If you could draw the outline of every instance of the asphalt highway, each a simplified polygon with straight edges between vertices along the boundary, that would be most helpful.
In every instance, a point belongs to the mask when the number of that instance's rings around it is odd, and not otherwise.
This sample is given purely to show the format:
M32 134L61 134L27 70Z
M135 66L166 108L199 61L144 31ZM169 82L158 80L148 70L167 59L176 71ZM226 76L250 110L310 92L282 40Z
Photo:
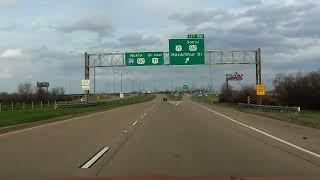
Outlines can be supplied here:
M0 179L59 179L77 177L143 176L181 176L185 177L198 176L214 177L233 176L260 177L290 177L300 179L320 179L320 157L315 144L313 149L306 149L298 142L286 141L287 137L273 134L257 127L255 124L241 123L240 118L230 117L224 112L191 101L190 97L185 96L181 102L162 102L160 94L154 101L93 114L55 123L0 135ZM314 138L320 137L320 131L314 130ZM290 134L290 128L285 131ZM250 115L243 119L250 119Z

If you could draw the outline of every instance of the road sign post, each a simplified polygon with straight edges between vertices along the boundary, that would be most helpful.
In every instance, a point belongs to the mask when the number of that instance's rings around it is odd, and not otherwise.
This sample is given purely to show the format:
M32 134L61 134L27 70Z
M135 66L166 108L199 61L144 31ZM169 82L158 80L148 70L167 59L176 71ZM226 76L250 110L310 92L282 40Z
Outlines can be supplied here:
M134 53L125 53L125 60L126 66L151 66L160 65L164 65L164 57L163 52L136 52Z
M96 99L99 103L100 101L100 93L97 93L96 95Z
M85 91L85 95L86 103L88 103L88 98L89 94L88 93L90 89L90 80L86 79L85 79L83 80L82 81L82 90Z
M261 105L262 105L262 96L265 96L266 94L265 89L266 89L264 84L257 84L256 87L256 93L258 97L259 101L258 104Z
M169 51L170 65L190 65L205 64L205 56L204 39L169 39Z

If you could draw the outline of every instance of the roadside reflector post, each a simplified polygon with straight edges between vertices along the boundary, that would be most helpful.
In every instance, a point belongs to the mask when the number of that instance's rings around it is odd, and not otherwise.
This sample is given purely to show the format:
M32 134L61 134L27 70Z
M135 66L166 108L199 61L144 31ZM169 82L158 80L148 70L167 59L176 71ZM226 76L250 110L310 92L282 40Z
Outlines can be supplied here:
M56 101L55 101L53 105L55 111L56 110L58 109L58 105Z
M2 112L2 103L0 103L0 112Z
M23 101L22 105L22 109L24 112L25 108L25 103Z
M43 104L41 100L40 105L41 110L43 108Z
M31 106L32 110L35 108L34 107L33 100L31 103L32 108Z
M11 111L15 110L14 109L14 105L12 101L11 106Z
M48 100L47 102L47 106L49 109L50 105L50 102Z

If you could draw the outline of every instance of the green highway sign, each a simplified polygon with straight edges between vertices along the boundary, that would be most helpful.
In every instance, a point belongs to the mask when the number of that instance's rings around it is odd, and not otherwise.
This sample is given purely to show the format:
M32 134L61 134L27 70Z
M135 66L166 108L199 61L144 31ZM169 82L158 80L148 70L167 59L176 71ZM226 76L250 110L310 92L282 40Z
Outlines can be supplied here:
M188 38L191 39L189 38L194 39L204 39L204 34L190 34L186 36L188 37L186 38Z
M204 39L169 39L169 49L170 65L191 65L204 64L205 62L205 56Z
M132 53L125 53L125 60L126 66L148 66L159 65L163 65L164 63L164 59L163 52L136 52Z
M189 89L189 85L188 84L184 84L183 87L184 90L188 90Z

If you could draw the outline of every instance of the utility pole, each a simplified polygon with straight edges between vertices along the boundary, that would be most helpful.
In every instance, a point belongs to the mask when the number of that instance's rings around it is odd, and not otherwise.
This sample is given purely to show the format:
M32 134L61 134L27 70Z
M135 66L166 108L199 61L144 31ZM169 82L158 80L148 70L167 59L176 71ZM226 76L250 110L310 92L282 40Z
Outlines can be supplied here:
M201 86L202 91L203 91L204 85L203 79L201 82L202 83Z
M89 75L90 77L89 71L90 61L90 57L87 53L86 51L85 54L85 73L84 71L85 76L85 80L89 80ZM86 103L88 103L88 97L90 92L88 91L90 90L85 90L85 95Z
M156 90L156 81L154 79L154 93Z
M136 91L134 89L134 80L132 80L132 92Z
M94 67L94 73L93 71L94 75L94 90L93 94L96 94L96 80L95 76L96 72L96 68ZM95 66L95 60L94 62L94 66Z
M69 95L71 95L71 80L69 80Z
M114 91L113 91L115 95L115 84L116 80L115 79L115 69L114 72L113 85Z
M173 92L173 80L171 78L171 92Z
M123 92L123 88L122 84L123 80L123 74L122 73L120 74L121 78L121 89L120 87L121 91L120 93L122 94Z
M212 92L213 88L212 90L213 86L213 78L212 65L211 55L209 52L210 66L210 92Z

